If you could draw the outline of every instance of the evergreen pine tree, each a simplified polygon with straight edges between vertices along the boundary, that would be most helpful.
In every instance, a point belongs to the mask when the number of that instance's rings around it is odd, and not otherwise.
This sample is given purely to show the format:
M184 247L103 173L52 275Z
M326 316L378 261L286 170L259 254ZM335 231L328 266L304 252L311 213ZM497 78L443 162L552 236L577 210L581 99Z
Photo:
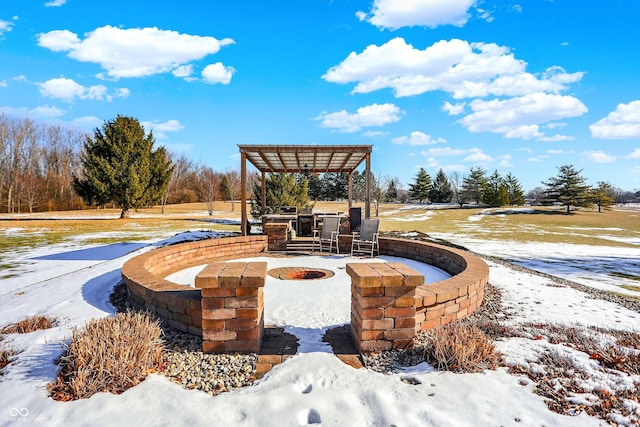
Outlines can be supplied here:
M224 201L230 201L232 197L232 192L231 185L227 176L225 175L224 174L220 182L220 192L221 196Z
M429 196L432 202L437 203L448 203L452 200L453 194L453 190L451 184L442 169L439 169L433 182L432 189Z
M479 167L471 167L469 176L463 178L462 187L462 195L464 200L474 200L478 206L483 199L483 195L487 179L485 170Z
M429 200L429 195L431 191L432 187L432 182L431 178L424 168L420 168L420 169L414 180L415 180L413 184L409 184L409 197L413 200L417 200L421 203Z
M397 179L393 178L389 180L388 185L386 191L386 199L389 201L396 201L398 198L398 186Z
M121 209L121 218L128 218L130 208L136 209L158 201L166 190L172 173L171 163L164 148L153 151L154 138L151 131L147 135L137 119L119 115L114 119L105 122L101 129L96 129L93 138L87 137L81 155L82 177L73 176L73 187L76 192L87 204L99 206L108 202L112 202Z
M594 203L598 206L598 212L602 212L602 210L610 210L615 201L615 192L613 187L610 183L601 181L591 190L592 199Z
M525 197L524 192L521 185L516 177L510 172L509 172L505 178L505 183L507 187L508 193L508 205L523 205L525 202Z
M308 205L308 186L306 178L296 179L295 175L291 173L271 173L265 179L266 213L278 212L280 207L285 206L295 206L300 210ZM262 192L260 184L256 182L253 187L253 195L251 201L251 213L255 218L259 218L262 205Z
M486 180L482 197L483 203L492 207L499 207L508 204L508 189L504 180L500 175L496 169L493 174Z
M559 171L558 176L549 178L549 180L542 183L547 187L545 191L545 203L550 204L557 203L566 207L566 213L569 214L571 210L571 206L578 207L585 207L590 205L590 188L586 183L586 179L580 175L582 170L578 171L571 165L565 165L558 168Z

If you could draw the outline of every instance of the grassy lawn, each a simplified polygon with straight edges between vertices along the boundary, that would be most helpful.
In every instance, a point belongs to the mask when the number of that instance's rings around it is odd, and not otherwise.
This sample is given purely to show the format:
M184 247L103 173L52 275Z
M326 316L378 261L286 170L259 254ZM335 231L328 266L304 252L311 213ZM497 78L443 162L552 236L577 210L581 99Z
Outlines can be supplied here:
M512 212L508 209L446 208L393 204L382 204L379 211L382 231L418 231L426 233L460 235L477 238L523 242L542 242L599 245L617 247L638 247L629 240L640 241L640 210L618 210L599 213L592 210L582 210L571 215L548 208L518 209ZM226 224L224 219L240 219L240 205L235 203L232 210L231 203L217 202L214 207L214 214L209 217L205 203L173 205L167 206L163 215L159 206L132 212L132 218L121 220L118 209L107 209L44 213L14 216L9 219L0 219L0 253L58 243L78 241L85 243L113 243L123 241L147 240L150 235L167 235L189 230L224 231L239 231L238 224ZM314 212L348 212L347 202L317 202L314 206ZM362 208L364 216L364 205L354 204ZM372 205L371 212L375 216L375 209ZM0 258L0 264L7 261Z

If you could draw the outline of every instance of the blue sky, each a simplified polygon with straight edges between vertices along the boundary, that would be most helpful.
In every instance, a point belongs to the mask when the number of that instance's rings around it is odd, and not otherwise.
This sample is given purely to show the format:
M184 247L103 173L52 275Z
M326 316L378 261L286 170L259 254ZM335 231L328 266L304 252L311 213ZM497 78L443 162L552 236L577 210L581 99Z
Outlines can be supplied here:
M409 184L422 166L434 177L439 168L465 175L474 165L505 174L511 171L528 191L556 173L559 165L574 164L592 184L602 180L626 190L640 189L640 50L637 24L640 20L640 0L534 0L500 1L444 0L351 0L163 1L0 0L0 110L10 117L28 117L39 122L67 124L89 132L119 114L133 116L154 132L157 144L221 171L240 168L237 144L373 144L372 170Z

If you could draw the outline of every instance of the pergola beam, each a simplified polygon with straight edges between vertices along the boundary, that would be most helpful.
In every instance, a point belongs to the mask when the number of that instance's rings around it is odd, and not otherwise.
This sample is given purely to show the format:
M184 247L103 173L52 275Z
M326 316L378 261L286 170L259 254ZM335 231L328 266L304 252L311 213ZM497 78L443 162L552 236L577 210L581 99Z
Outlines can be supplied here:
M349 177L348 204L352 207L352 173L365 161L365 218L370 218L370 178L372 145L238 145L241 155L241 207L242 223L241 228L243 236L247 234L247 225L248 221L246 204L247 200L246 181L246 161L250 162L255 168L261 172L262 192L262 214L266 206L265 179L265 173L291 173L308 171L312 173L325 173L330 172L347 173Z

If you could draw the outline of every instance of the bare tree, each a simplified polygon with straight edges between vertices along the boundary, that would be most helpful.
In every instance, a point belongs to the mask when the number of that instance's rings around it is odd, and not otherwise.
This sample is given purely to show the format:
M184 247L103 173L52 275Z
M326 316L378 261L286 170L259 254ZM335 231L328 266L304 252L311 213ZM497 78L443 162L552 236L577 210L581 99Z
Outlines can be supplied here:
M214 207L214 202L219 199L221 175L215 172L211 167L201 166L198 176L198 184L200 191L200 196L206 203L209 216L213 215Z
M198 166L183 154L177 158L170 157L174 167L172 176L166 191L161 201L162 209L163 214L165 211L165 205L168 203L175 203L192 202L197 200L197 191L193 190L197 182Z
M459 172L455 171L448 176L452 188L453 194L453 200L461 207L464 205L463 187L464 178Z
M232 211L234 211L234 201L239 197L241 190L240 185L241 187L241 180L240 173L236 170L228 170L225 174L226 178L229 185L229 194L232 206Z

